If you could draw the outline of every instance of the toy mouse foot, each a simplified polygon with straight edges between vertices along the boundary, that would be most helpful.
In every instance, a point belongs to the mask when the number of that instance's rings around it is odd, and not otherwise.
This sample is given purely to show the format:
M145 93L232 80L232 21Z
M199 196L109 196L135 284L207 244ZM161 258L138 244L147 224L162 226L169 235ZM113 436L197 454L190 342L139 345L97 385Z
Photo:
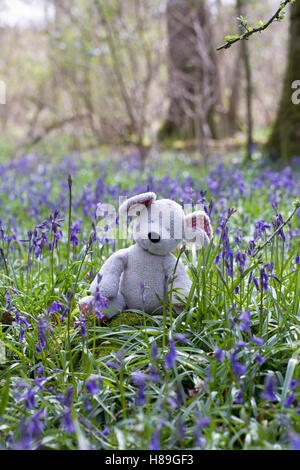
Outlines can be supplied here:
M94 300L93 296L87 296L80 300L79 299L78 306L80 311L83 315L88 316L93 314L93 304Z
M105 323L108 319L107 315L99 313L101 314L98 315L94 310L94 297L92 296L88 296L81 299L78 303L78 307L80 312L86 317L92 316L92 315L96 314L98 319L100 323Z

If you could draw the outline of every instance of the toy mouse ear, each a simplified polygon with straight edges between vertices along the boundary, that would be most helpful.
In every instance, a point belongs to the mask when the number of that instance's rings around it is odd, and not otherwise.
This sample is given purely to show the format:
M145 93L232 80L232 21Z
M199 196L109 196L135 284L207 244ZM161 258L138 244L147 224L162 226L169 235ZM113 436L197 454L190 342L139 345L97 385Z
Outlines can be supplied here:
M138 206L143 206L147 208L148 207L156 200L156 194L152 192L146 192L148 193L143 193L139 195L134 196L127 200L121 205L119 209L119 213L121 216L130 215L136 215L136 210Z
M188 214L185 218L185 239L196 244L197 248L206 248L208 247L212 237L212 229L209 217L204 211L198 211Z

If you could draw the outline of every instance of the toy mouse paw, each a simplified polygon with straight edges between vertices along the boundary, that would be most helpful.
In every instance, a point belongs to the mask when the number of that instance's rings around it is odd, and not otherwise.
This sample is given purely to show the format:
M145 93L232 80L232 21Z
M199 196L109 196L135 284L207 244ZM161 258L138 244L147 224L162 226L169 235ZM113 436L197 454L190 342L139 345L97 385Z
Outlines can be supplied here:
M88 316L92 314L93 312L93 304L94 300L93 296L89 296L85 297L78 302L78 306L80 311L83 315Z
M87 296L82 299L78 302L79 312L86 317L92 316L92 315L96 314L97 318L98 319L100 323L104 323L108 321L108 317L104 314L95 312L94 307L95 300L93 296Z

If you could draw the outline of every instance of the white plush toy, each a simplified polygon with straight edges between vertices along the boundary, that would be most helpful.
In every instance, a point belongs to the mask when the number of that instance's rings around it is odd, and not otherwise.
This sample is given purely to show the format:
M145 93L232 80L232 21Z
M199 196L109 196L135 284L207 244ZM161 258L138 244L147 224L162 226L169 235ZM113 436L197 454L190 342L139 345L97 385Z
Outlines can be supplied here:
M164 298L165 287L168 280L173 279L173 289L179 302L179 291L183 298L188 295L191 287L191 281L181 260L177 261L176 257L171 253L183 239L195 243L198 248L205 248L209 245L212 235L212 229L208 215L202 210L185 215L181 206L174 201L166 199L156 200L156 193L148 192L133 197L124 202L120 208L120 216L137 216L133 231L133 237L136 243L128 248L117 251L106 261L90 287L91 295L80 300L79 307L83 313L92 313L95 306L95 301L99 295L107 299L104 319L109 319L119 312L126 309L139 309L151 314L159 311L162 303L158 300Z

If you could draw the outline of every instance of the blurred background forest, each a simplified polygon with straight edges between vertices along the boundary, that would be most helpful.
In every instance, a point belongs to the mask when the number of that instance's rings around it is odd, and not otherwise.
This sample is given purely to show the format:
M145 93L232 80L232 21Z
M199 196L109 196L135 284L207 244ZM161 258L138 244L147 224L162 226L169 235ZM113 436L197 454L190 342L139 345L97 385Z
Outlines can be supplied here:
M292 44L300 49L300 16L299 1L287 7L287 19L273 23L267 30L229 48L217 51L217 47L223 44L225 35L239 33L238 16L243 15L253 24L260 20L267 21L280 4L279 0L19 0L0 0L0 79L6 84L6 105L0 105L0 149L2 156L22 154L33 151L57 152L82 151L111 145L121 151L134 147L143 161L150 152L159 148L190 149L200 153L205 161L212 155L242 148L249 158L255 158L257 149L268 149L271 157L289 160L300 153L300 105L293 104L294 122L289 130L286 120L282 125L277 121L280 101L290 119L289 105L293 80L300 80L299 59L287 64ZM288 104L283 104L284 89L283 84L289 68L291 68L288 84Z

